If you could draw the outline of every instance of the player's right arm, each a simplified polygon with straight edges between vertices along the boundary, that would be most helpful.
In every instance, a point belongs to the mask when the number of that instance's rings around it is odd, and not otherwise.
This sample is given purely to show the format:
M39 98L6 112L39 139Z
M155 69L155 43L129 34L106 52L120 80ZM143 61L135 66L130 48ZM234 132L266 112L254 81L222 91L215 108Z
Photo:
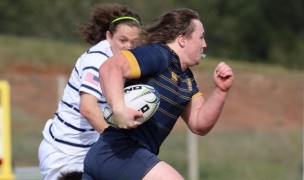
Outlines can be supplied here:
M131 72L130 65L126 57L121 53L120 53L111 57L104 63L102 65L99 69L99 75L101 88L104 95L113 112L113 117L116 125L120 128L126 129L133 128L141 124L139 122L133 120L137 117L142 117L142 113L136 110L130 109L125 106L123 94L124 94L124 79L131 79Z
M100 86L98 78L98 69L100 66L108 57L100 53L90 53L82 56L82 61L77 62L75 69L77 69L78 75L80 79L79 97L80 95L79 109L80 113L84 116L87 121L94 129L100 133L102 133L104 129L108 127L108 125L104 118L102 111L102 107L105 102L104 98L100 89Z

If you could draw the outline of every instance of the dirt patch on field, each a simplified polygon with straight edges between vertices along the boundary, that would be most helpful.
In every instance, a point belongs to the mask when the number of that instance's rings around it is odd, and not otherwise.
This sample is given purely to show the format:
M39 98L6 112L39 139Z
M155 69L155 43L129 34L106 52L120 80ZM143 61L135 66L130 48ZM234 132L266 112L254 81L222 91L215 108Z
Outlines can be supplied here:
M240 70L235 72L236 78L233 88L231 89L222 114L215 129L238 129L269 130L278 131L303 128L303 79L298 77L289 76L279 77L269 74L263 74L244 72ZM57 108L57 104L59 97L59 87L58 83L61 77L68 78L71 69L56 65L47 65L36 67L20 64L12 64L0 72L1 79L8 80L11 86L11 101L13 112L21 111L25 114L37 120L37 123L43 125L47 119L52 118ZM199 86L207 99L211 92L214 86L211 76L211 71L203 72L195 71ZM178 122L177 128L183 124Z

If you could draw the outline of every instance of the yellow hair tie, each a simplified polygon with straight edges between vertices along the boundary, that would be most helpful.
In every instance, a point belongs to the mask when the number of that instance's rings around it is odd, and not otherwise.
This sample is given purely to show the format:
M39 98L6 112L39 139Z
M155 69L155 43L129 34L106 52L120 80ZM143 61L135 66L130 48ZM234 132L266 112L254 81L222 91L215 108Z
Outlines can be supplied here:
M124 16L117 18L112 21L111 24L121 20L128 20L126 19L131 20L132 20L138 23L139 24L141 24L136 18L128 16Z

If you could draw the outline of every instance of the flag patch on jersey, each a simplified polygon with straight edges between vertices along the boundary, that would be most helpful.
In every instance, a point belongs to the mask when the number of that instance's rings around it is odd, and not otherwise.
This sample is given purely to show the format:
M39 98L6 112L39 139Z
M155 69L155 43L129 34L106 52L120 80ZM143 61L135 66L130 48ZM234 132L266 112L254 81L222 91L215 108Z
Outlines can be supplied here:
M93 73L89 72L86 74L85 81L90 83L98 87L99 85L99 77L95 76Z

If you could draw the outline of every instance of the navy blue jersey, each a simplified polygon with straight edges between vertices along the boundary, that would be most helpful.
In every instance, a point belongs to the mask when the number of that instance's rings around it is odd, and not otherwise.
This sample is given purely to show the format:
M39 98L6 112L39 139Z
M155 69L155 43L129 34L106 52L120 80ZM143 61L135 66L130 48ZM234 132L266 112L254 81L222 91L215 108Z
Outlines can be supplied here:
M158 154L160 146L171 131L182 112L190 100L201 95L197 87L197 84L190 69L182 71L178 56L167 46L160 43L142 46L128 51L123 51L123 53L129 62L131 70L131 80L126 82L125 87L134 84L146 84L155 88L160 93L160 104L158 109L154 115L146 122L134 129L129 130L125 130L129 135L138 137L142 143L146 145L149 150L155 154Z

